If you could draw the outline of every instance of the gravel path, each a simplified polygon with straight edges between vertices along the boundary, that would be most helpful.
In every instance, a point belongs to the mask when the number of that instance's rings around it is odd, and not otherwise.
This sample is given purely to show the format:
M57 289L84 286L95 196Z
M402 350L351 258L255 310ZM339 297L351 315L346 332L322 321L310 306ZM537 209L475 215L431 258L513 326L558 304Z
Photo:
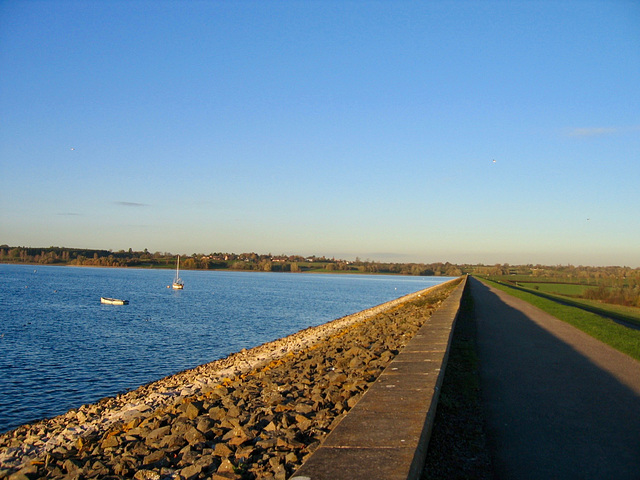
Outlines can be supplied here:
M487 421L487 436L497 477L526 479L571 478L601 478L640 479L640 363L531 305L471 278L470 285L477 321L481 384Z
M74 479L86 478L187 479L284 479L298 467L357 400L457 283L452 281L355 314L228 357L141 387L134 391L71 411L64 415L21 427L0 437L0 478L19 480L39 478Z

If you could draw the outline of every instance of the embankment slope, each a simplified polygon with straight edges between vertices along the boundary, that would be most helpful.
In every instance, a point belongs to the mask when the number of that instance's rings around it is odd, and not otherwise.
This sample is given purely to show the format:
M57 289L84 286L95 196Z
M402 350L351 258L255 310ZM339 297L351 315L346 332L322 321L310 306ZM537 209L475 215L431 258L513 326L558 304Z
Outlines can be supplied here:
M283 479L299 466L350 409L458 283L458 279L328 323L152 383L130 392L73 410L64 415L21 427L0 437L0 478L93 478L197 478L205 476L216 479L266 478Z

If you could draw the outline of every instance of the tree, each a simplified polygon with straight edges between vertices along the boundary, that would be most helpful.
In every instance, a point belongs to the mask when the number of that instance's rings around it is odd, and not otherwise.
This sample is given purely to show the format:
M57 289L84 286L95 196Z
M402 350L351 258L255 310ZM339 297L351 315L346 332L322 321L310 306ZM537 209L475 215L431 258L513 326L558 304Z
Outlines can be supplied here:
M182 266L184 266L185 269L193 269L196 267L196 263L194 258L190 257L184 260Z
M273 268L273 266L272 261L264 259L266 260L261 260L259 264L259 270L267 272L271 272Z

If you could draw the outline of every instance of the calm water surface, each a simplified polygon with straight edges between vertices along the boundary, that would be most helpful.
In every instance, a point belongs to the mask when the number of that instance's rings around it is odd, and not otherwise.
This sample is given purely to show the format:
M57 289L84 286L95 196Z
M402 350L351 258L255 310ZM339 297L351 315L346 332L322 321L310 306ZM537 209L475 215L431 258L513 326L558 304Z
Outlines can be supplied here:
M448 280L444 277L425 277L186 271L180 273L186 285L182 292L167 288L174 275L173 271L10 265L0 265L0 432L43 417L50 417L163 377L290 334L379 304ZM100 296L128 299L131 304L124 306L102 305Z

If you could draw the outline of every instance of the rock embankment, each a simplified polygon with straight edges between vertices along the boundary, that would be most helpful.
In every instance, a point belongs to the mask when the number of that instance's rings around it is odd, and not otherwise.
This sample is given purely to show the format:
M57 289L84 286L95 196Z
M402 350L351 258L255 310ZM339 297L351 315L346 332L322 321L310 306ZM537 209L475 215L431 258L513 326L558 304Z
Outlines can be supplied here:
M64 415L24 426L0 436L0 478L19 480L40 478L63 479L121 478L150 479L284 479L295 470L357 401L390 361L423 324L458 282L453 281L290 336L152 383L130 392L73 410Z

